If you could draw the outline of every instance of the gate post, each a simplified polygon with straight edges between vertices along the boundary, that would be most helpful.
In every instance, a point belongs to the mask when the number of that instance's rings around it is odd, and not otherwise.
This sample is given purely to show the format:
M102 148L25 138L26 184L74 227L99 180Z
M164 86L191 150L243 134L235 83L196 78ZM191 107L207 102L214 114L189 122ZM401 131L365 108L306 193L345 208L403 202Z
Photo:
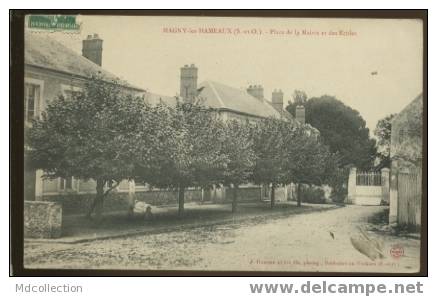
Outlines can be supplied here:
M388 168L383 168L382 170L381 168L381 173L382 199L382 204L389 204L390 198L390 178L389 180L390 173L390 169Z
M347 203L353 204L355 200L356 190L356 174L357 170L355 167L351 167L353 168L350 168L348 182L348 190Z

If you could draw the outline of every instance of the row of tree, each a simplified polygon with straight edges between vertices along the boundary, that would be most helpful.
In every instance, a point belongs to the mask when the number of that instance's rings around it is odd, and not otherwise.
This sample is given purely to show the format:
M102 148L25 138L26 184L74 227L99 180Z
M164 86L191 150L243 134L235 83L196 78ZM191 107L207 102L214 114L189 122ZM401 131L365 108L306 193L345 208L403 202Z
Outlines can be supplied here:
M309 126L274 118L261 119L254 123L234 120L223 121L214 110L209 109L200 101L190 103L178 102L174 107L161 103L153 106L145 103L144 99L127 93L117 81L107 82L98 77L93 77L86 84L82 91L67 98L62 96L51 101L40 119L35 120L26 134L27 158L33 167L44 170L46 178L71 177L96 180L96 196L88 214L101 215L104 197L123 180L130 179L159 188L171 188L179 191L179 214L184 212L184 193L187 188L194 187L207 189L216 186L225 186L233 188L232 210L236 212L239 186L249 182L271 186L271 206L275 202L275 187L292 183L321 185L333 181L338 163L338 155L330 153L328 147L321 142L318 132Z

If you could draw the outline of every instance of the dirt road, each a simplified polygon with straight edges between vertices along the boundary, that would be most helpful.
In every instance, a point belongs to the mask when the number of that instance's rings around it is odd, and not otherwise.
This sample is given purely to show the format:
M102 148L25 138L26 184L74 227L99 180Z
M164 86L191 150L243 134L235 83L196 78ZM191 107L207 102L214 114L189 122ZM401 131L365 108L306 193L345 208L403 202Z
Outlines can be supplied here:
M41 244L31 243L25 244L25 266L31 268L50 268L155 269L237 270L288 271L328 271L385 272L416 272L419 267L419 240L386 235L380 233L368 231L369 236L382 242L384 258L373 261L357 251L350 242L350 238L359 234L358 226L370 230L368 219L384 209L382 207L348 206L327 211L308 213L285 218L235 223L197 228L189 230L149 235L145 235L76 244ZM403 255L399 257L393 256L392 249L403 250Z

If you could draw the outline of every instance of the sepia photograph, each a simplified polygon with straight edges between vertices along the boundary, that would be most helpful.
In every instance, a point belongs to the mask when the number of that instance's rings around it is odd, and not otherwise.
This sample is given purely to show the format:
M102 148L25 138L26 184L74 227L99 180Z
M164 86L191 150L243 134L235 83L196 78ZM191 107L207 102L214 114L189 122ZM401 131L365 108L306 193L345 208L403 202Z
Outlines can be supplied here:
M22 96L23 132L23 183L20 212L22 231L22 269L29 270L132 271L252 272L403 274L424 273L427 187L426 116L427 92L424 86L425 27L422 18L399 18L284 16L119 15L97 14L44 14L38 13L25 14L22 58L24 63Z

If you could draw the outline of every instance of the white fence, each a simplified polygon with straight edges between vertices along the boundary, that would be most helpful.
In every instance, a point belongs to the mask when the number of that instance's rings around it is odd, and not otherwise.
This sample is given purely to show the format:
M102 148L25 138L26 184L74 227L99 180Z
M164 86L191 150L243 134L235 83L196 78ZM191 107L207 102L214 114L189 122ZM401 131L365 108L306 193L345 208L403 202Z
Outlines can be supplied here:
M350 170L348 184L348 195L347 202L350 203L360 205L379 205L384 203L388 203L389 199L389 174L390 170L387 168L382 169L381 172L357 172L357 168L351 168Z

